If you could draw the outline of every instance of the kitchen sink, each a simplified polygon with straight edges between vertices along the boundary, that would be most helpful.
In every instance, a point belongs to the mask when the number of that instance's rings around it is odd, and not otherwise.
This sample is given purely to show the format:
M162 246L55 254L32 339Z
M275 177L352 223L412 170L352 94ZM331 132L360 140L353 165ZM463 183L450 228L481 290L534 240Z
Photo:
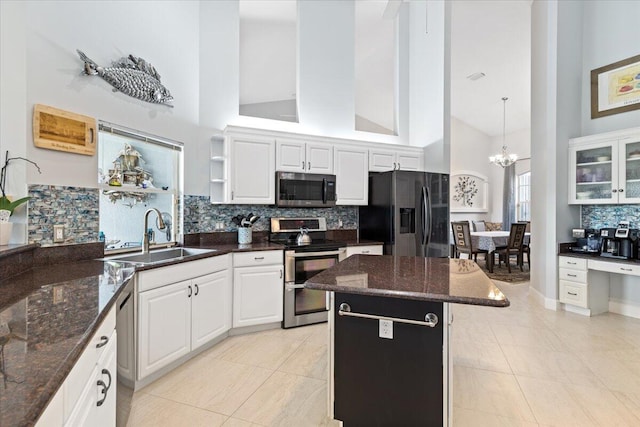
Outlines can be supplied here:
M127 262L135 263L145 265L164 263L181 260L186 260L187 258L216 252L218 250L212 249L177 248L171 248L167 249L156 250L146 253L138 253L127 255L117 255L106 258L104 260Z

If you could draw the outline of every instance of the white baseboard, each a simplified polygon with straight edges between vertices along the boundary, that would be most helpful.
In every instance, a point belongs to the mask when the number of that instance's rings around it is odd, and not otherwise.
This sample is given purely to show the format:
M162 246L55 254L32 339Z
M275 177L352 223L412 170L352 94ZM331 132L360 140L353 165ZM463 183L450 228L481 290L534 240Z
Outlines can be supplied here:
M531 293L537 302L541 305L550 310L556 311L559 309L559 305L558 301L554 299L548 298L542 294L542 293L532 286L529 287Z
M613 300L609 299L609 311L615 313L627 316L636 318L640 318L640 304L636 303L632 303L618 300Z
M591 310L585 308L574 306L570 304L563 304L564 308L565 311L585 316L590 317L591 315Z

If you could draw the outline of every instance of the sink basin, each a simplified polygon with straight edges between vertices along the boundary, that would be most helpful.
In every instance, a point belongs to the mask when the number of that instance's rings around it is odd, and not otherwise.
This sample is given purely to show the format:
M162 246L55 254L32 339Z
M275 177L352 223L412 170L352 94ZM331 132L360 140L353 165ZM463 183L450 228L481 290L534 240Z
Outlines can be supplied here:
M182 248L170 248L159 250L151 251L148 253L138 253L127 255L118 255L107 258L105 260L128 262L146 265L183 260L190 257L217 252L215 249L204 249Z

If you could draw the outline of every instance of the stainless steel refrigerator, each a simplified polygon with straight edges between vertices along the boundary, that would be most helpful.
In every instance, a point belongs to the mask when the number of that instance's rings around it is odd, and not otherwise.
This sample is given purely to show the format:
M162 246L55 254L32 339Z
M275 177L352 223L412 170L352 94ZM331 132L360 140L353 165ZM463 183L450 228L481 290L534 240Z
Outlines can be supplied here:
M447 257L449 253L449 174L408 171L391 171L378 173L372 171L369 175L369 205L359 207L359 238L384 242L384 255L391 255L434 257Z

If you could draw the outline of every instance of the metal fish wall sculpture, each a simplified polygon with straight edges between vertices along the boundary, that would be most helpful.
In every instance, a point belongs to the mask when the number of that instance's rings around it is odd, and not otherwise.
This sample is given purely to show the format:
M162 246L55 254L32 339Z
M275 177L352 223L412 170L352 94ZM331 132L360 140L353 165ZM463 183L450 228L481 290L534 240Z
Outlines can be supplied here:
M114 87L113 92L119 91L130 96L147 102L161 104L173 107L169 104L173 99L168 89L161 84L160 76L153 66L142 58L131 55L121 58L118 62L113 62L111 67L102 67L87 57L82 51L77 50L80 57L84 62L84 67L83 74L88 75L97 75L101 77Z

